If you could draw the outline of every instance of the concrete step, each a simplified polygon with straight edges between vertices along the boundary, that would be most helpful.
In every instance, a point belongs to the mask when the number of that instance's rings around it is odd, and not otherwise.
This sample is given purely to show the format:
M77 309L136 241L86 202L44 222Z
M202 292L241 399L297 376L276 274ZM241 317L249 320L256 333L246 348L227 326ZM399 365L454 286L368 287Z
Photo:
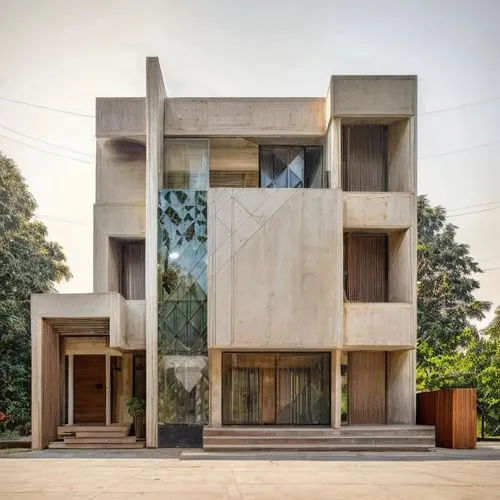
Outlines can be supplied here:
M49 449L137 449L144 448L144 442L126 443L66 443L63 441L57 441L49 443Z
M104 425L93 425L77 424L75 425L64 425L58 427L58 435L73 434L77 432L100 432L104 433L111 432L118 432L127 433L129 428L128 425L113 424L108 426Z
M136 436L131 436L109 437L107 434L106 436L94 437L64 437L64 443L73 444L79 444L94 443L98 444L105 443L113 444L126 443L136 443Z
M75 437L80 438L102 438L104 437L109 438L113 438L128 437L128 430L124 432L122 431L115 432L113 431L105 432L83 431L75 433Z
M370 444L366 445L360 444L275 444L267 446L260 444L256 444L226 445L222 444L204 445L204 451L209 452L251 451L354 451L358 452L369 451L377 452L386 451L429 451L435 447L427 444Z
M266 436L299 437L308 436L312 437L351 436L364 436L375 437L388 435L393 436L417 437L421 436L434 437L435 432L434 427L430 426L361 426L343 427L340 429L336 429L321 427L309 427L295 428L279 427L221 427L217 428L209 427L205 427L203 432L204 437L221 436Z
M313 446L317 444L345 445L356 444L362 445L391 444L399 444L435 446L435 440L433 436L399 436L387 435L385 436L339 436L317 437L302 436L292 437L270 436L204 436L203 443L204 447L215 445L239 446L248 444L266 446L271 445L288 444L309 445Z

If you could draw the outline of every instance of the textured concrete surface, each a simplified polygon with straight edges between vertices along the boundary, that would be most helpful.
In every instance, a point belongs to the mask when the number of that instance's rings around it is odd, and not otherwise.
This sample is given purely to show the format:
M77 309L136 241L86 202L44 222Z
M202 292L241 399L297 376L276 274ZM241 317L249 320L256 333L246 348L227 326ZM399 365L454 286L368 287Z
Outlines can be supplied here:
M0 496L1 500L20 499L77 499L114 500L131 498L199 500L246 499L358 499L417 500L500 499L500 466L498 450L469 453L469 459L464 455L432 453L408 455L406 460L399 460L389 455L363 455L364 459L354 454L348 455L342 460L266 460L183 461L178 459L179 451L147 450L142 453L136 452L136 458L126 458L125 454L96 452L83 454L43 452L14 454L0 459ZM44 460L34 457L47 456Z

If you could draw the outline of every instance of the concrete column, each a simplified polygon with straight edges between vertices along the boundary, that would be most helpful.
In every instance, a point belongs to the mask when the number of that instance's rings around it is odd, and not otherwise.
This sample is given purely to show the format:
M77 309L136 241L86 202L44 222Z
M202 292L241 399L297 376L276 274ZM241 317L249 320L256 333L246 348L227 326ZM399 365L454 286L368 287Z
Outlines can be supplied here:
M162 174L163 166L164 120L166 94L158 58L148 57L146 63L146 191L145 272L145 323L146 345L146 447L157 448L158 436L158 319L157 260L158 191L159 187L158 177Z
M220 350L210 349L208 357L209 369L210 401L210 425L213 427L220 427L222 424L222 353Z
M386 415L388 424L407 424L414 425L416 422L416 350L399 350L387 352L386 402Z
M74 421L74 355L69 355L68 358L68 407L67 414L68 416L67 421L68 425L73 425Z
M341 390L342 386L341 373L341 350L334 350L331 354L331 428L341 428L341 409L342 397Z

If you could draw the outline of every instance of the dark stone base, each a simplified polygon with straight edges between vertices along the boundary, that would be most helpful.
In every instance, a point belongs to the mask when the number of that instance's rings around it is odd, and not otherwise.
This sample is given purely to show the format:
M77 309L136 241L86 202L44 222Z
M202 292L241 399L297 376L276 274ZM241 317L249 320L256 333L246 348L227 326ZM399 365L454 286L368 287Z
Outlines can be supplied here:
M158 447L163 448L202 448L203 438L203 425L174 424L167 425L158 425Z

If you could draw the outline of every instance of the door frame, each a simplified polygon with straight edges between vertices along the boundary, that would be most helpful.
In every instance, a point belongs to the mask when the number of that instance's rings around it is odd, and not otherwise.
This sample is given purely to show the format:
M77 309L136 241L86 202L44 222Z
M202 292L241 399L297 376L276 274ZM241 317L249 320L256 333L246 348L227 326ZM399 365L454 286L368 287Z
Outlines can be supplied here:
M83 355L90 355L86 353L82 353L80 354L67 354L68 358L68 370L67 385L68 389L67 406L67 425L74 425L74 356ZM105 356L105 391L106 395L105 418L105 425L111 425L111 355L107 353L105 354L97 353L91 355L101 355Z

